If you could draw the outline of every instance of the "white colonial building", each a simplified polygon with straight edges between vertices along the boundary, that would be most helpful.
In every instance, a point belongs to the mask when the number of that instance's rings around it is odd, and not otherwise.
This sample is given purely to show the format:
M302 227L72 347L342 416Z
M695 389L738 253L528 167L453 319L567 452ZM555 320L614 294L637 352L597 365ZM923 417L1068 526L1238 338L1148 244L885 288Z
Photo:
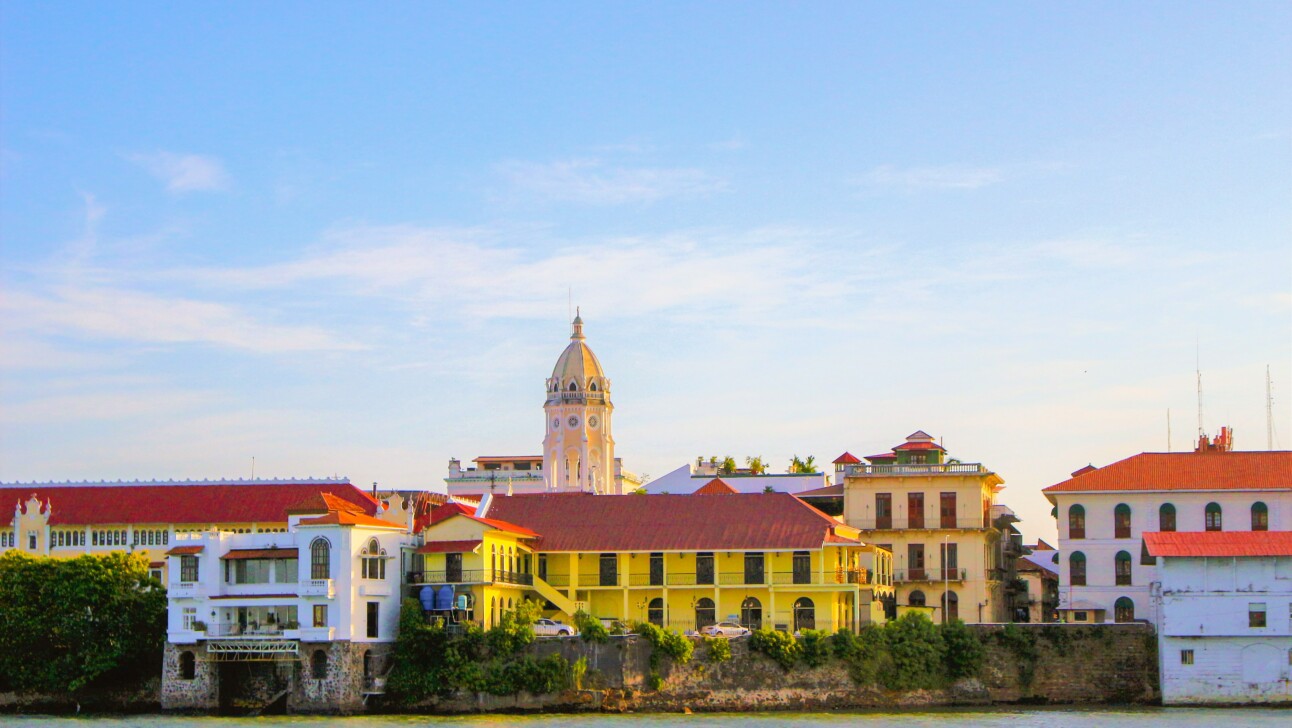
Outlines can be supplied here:
M1155 562L1161 590L1153 595L1161 615L1158 633L1162 697L1164 704L1292 703L1292 531L1263 533L1241 532L1159 532L1145 534L1146 551Z
M168 639L164 660L162 706L168 709L211 709L221 706L221 693L248 695L247 681L274 685L274 691L261 699L286 699L291 710L357 709L368 693L380 693L399 618L402 557L413 544L411 511L392 512L385 503L374 517L352 503L327 493L318 494L287 510L287 530L276 533L238 533L216 530L177 534L168 552Z
M1185 453L1143 453L1100 468L1089 466L1075 472L1071 478L1043 490L1055 507L1054 513L1058 523L1060 560L1059 612L1066 621L1087 622L1147 620L1158 623L1150 593L1160 577L1157 565L1144 554L1143 535L1154 532L1292 531L1292 451L1238 452L1229 450L1229 434L1224 430L1214 444L1203 437L1196 451Z
M623 468L622 461L616 457L612 426L614 406L611 400L611 383L597 358L586 342L581 315L573 319L570 341L559 357L545 387L543 455L539 456L494 456L475 458L476 466L464 469L456 458L450 461L446 487L450 496L508 495L553 492L584 492L616 495L631 492L640 486L640 477Z

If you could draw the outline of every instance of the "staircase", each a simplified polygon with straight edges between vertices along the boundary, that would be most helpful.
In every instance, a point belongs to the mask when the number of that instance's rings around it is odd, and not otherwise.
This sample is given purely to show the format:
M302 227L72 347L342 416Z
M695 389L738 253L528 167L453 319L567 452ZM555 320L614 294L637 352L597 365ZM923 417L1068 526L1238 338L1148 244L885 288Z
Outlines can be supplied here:
M579 610L579 604L573 601L564 595L545 581L535 576L533 579L533 588L540 596L549 601L572 618L575 613Z

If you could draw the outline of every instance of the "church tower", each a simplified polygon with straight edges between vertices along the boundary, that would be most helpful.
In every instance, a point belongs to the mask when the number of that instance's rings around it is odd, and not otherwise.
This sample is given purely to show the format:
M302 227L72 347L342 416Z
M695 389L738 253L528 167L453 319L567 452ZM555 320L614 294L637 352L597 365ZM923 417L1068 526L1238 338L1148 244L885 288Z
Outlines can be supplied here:
M611 424L613 408L610 398L610 382L593 352L586 344L581 316L573 319L571 340L558 359L551 376L546 383L544 458L543 466L549 490L587 492L619 495L621 488L617 475Z

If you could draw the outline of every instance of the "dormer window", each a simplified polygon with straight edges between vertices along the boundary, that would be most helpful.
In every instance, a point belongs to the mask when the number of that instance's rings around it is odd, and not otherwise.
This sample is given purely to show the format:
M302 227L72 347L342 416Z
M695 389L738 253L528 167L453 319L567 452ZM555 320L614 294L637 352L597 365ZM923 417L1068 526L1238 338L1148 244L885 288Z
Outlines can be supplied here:
M569 385L569 392L573 392L577 391L577 383L573 381L571 381Z
M596 383L592 382L589 387L590 391L594 392L598 390Z

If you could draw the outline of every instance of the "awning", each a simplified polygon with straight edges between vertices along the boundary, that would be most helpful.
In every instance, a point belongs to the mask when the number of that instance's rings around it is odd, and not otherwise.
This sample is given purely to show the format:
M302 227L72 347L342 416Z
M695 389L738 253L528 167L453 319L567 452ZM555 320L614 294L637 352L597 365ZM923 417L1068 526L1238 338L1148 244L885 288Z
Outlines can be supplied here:
M149 568L161 568L166 566L166 562L162 561L153 561L149 563Z
M437 553L470 552L482 544L482 540L462 540L458 541L440 541L428 543L418 548L415 552L422 554Z
M165 553L169 556L178 555L191 555L200 553L204 550L204 546L200 545L180 545L172 548Z
M275 549L247 549L231 550L220 558L226 560L267 559L293 559L298 558L299 554L296 549L290 549L279 548Z

